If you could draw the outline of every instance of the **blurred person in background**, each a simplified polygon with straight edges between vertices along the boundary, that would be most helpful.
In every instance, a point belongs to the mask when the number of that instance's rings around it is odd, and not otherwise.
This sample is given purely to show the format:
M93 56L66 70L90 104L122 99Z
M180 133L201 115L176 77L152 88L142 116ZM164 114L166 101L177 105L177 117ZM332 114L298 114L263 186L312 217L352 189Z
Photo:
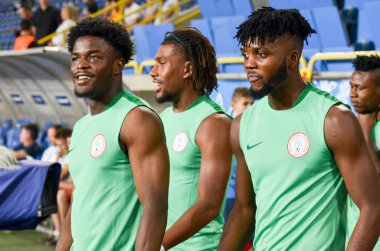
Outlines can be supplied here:
M68 29L76 24L77 16L77 8L71 5L67 4L62 7L61 12L61 17L63 21L58 27L56 31L57 32L65 31L66 29L66 33L60 33L52 38L50 45L55 46L57 46L66 49L66 40Z
M40 154L41 150L39 146L37 145L36 141L38 133L39 130L37 125L35 124L27 124L23 126L22 127L20 134L20 145L15 148L13 152L17 160L25 159L28 157L35 158Z
M14 50L27 50L25 49L33 48L38 46L36 42L36 40L33 34L33 29L32 24L30 20L21 20L21 25L20 32L19 36L15 39L14 46Z
M33 14L32 22L36 28L36 34L35 36L37 41L42 38L54 32L58 27L61 22L60 11L50 5L50 1L48 0L39 0L40 6ZM48 43L45 43L41 45L44 46Z
M61 129L61 126L57 124L52 126L47 130L47 134L49 145L49 146L44 152L41 158L42 161L45 161L54 162L56 157L56 154L59 150L59 148L56 144L56 135L58 130Z

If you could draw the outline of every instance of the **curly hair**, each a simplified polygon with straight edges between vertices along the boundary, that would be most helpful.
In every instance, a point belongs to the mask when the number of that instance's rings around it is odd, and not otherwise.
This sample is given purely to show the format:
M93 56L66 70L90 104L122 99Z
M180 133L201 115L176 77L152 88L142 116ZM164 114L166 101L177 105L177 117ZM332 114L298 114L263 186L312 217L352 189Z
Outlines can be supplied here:
M354 66L356 71L361 71L366 72L380 69L380 59L379 55L361 56L358 55L354 61L353 62L353 66Z
M294 36L307 43L307 37L316 32L310 25L306 19L301 15L297 9L275 9L271 7L264 7L251 13L247 20L239 25L235 38L237 38L240 45L245 45L246 43L256 41L260 47L267 42L273 43L278 38L284 35L289 35Z
M200 32L196 29L192 27L181 27L167 33L162 44L174 44L182 53L186 60L190 61L193 70L192 77L194 89L201 92L203 94L210 95L213 90L217 90L218 85L216 76L217 72L217 63L215 50L208 39Z
M124 26L113 21L103 18L94 18L88 17L79 22L78 24L70 29L67 39L68 43L68 51L72 53L74 45L76 41L79 37L86 36L91 36L103 38L107 42L111 45L119 52L121 56L127 64L131 60L133 53L133 44L129 35L127 31Z

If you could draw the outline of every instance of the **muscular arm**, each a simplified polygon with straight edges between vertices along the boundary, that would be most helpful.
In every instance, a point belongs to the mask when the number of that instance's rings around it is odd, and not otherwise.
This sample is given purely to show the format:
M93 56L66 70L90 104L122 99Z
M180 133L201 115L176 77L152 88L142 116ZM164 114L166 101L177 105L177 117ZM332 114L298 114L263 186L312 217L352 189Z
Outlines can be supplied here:
M250 173L247 166L244 156L239 143L239 132L241 116L238 116L233 122L231 128L231 145L237 161L236 176L236 198L235 203L222 236L219 249L221 251L238 250L242 250L252 236L254 229L254 220L256 207L254 197L255 197Z
M219 214L225 193L231 168L231 162L232 154L229 142L229 133L231 122L227 116L219 114L215 114L210 116L202 122L196 133L196 142L201 152L202 157L200 174L198 186L198 198L194 205L186 211L170 229L165 233L163 247L167 250L191 237L205 226Z
M374 140L373 142L372 135L372 129L373 127L376 123L378 115L378 111L373 113L365 114L359 114L358 117L359 122L362 129L367 146L371 157L373 161L379 177L380 179L380 156L375 147Z
M346 108L342 106L335 106L330 109L327 115L325 122L325 136L327 145L334 155L335 160L343 177L349 193L353 200L360 210L360 215L356 225L349 241L347 251L360 250L372 250L380 234L380 183L367 148L361 129L357 120L353 114Z
M167 205L169 178L169 159L165 141L163 126L158 116L147 108L143 107L138 107L130 112L123 123L120 136L122 144L124 142L126 146L131 164L137 193L142 204L143 210L142 216L139 225L136 242L136 251L147 250L152 250L156 251L160 249L166 225L167 217Z
M69 251L71 247L73 241L71 231L71 204L70 207L63 223L61 227L59 239L56 247L56 251Z

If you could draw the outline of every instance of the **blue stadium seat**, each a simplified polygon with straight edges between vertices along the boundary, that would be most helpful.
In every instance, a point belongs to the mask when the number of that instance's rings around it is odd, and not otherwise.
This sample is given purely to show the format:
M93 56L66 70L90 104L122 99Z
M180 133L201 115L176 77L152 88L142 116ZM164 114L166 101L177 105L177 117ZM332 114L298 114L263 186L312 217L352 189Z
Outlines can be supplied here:
M202 34L208 38L212 45L214 45L214 39L211 31L210 22L207 18L202 18L204 19L192 19L190 22L190 26L191 26L199 30Z
M347 41L344 28L337 9L336 7L324 7L322 8L316 8L312 10L317 30L320 36L322 46L322 50L324 51L329 48L333 48L340 47L338 48L348 47Z
M278 9L287 9L291 8L291 5L289 1L287 0L270 0L269 2L271 7Z
M363 8L366 12L367 14L368 26L370 33L371 31L372 39L371 39L375 44L376 48L380 48L380 40L379 25L380 1L369 1L367 0L368 2L364 4L364 8Z
M212 31L214 36L215 48L218 57L236 57L241 56L240 48L236 39L234 38L236 34L236 29L244 20L244 16L235 16L231 17L219 17L211 19L211 23ZM235 73L244 72L244 68L239 64L228 64L224 65L219 65L220 72L233 72Z
M156 25L148 24L150 25L138 25L133 28L133 32L135 41L136 59L139 63L144 60L154 59L156 53L159 47L165 36L166 32L174 30L174 25L170 23L166 24Z
M344 6L345 8L350 7L355 7L357 8L361 7L361 4L360 4L362 0L344 0Z
M242 15L248 17L246 16L250 15L253 9L252 2L251 0L231 0L235 11L235 15Z
M211 26L215 41L215 47L218 57L232 57L240 55L240 49L237 40L233 38L236 36L237 27L244 21L244 16L234 16L230 17L219 17L211 19Z
M209 18L225 16L232 16L237 14L234 12L234 8L232 4L231 0L198 0L198 2L202 15L203 18Z
M332 0L319 0L317 1L313 0L309 0L310 4L311 9L312 8L327 7L333 7L334 5L334 1ZM301 0L296 0L299 1L303 1Z
M369 27L369 23L366 11L367 10L363 9L359 11L358 22L358 31L357 40L373 40L373 37Z
M7 119L3 121L3 123L0 128L0 145L6 145L7 135L8 131L12 128L13 124L12 120L8 119Z

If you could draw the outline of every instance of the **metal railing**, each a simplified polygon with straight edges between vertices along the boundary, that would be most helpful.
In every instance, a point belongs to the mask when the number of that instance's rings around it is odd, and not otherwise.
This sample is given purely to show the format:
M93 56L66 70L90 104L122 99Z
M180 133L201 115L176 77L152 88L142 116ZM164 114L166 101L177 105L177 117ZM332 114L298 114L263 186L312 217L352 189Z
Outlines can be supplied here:
M354 52L337 52L321 53L317 53L313 55L310 59L308 63L306 74L306 80L309 81L312 79L314 72L314 66L317 61L332 61L347 60L351 60L355 59L358 55L364 55L368 56L376 54L380 56L380 51L358 51Z

